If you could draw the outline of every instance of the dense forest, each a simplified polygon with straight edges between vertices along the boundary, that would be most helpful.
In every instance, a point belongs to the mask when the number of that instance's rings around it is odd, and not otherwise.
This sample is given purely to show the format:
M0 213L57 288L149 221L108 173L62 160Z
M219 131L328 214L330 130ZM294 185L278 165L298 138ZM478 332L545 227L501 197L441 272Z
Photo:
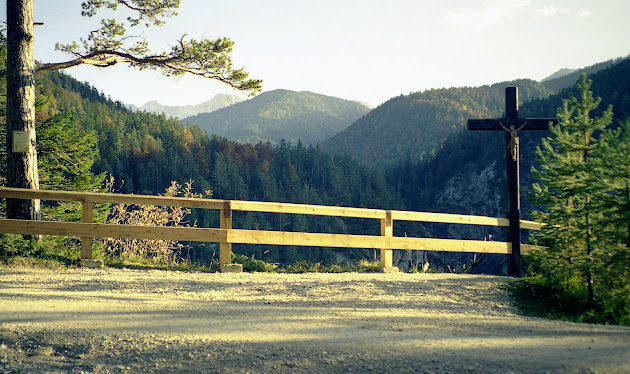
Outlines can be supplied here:
M358 120L349 127L321 144L322 148L331 154L348 153L364 164L384 169L404 160L408 157L412 160L425 159L436 153L450 135L463 131L468 118L499 118L504 110L504 88L508 86L519 86L520 103L532 101L547 103L550 107L549 115L555 115L556 108L562 103L558 100L546 101L547 97L573 85L583 73L591 75L623 60L612 60L578 70L566 75L540 82L524 79L498 83L477 87L462 87L434 89L399 96L389 100Z
M433 138L417 142L427 148L422 157L412 153L395 154L402 159L383 171L363 165L347 154L331 156L317 146L280 140L278 144L259 142L255 144L239 143L215 135L209 136L198 126L186 126L174 118L142 112L129 111L122 103L113 101L88 84L81 83L63 73L49 72L38 77L39 98L47 103L39 108L37 118L40 125L63 112L79 132L96 134L96 149L92 170L95 175L111 175L114 180L113 190L121 193L162 194L172 181L183 183L192 179L195 192L202 193L211 189L213 198L288 202L500 216L504 216L505 196L503 135L490 133L470 133L455 125L469 116L475 118L500 115L504 102L503 84L482 87L429 91L396 98L369 113L357 122L379 122L371 116L382 116L387 110L394 119L399 113L416 112L425 104L437 122L428 121L434 126L425 132ZM365 234L376 234L379 229L377 221L238 212L235 216L235 227L241 228ZM364 251L241 245L234 247L235 252L272 262L287 263L304 260L326 263L349 261L374 254ZM594 94L604 97L604 104L614 104L616 118L628 117L630 61L622 60L592 76ZM449 225L401 223L396 225L396 235L481 239L492 235L497 241L505 238L504 230ZM567 89L555 95L530 100L521 106L522 116L553 116L562 99L574 92ZM536 146L546 134L530 132L522 134L522 162L523 186L531 185L529 170L534 163ZM209 212L193 211L188 221L202 227L218 227L218 215ZM521 85L521 99L544 96L550 92L533 81L509 82ZM430 261L437 266L470 261L470 255L448 255L430 253ZM196 260L208 260L216 253L216 244L194 245L189 255ZM501 259L494 259L479 271L502 273ZM525 213L531 207L525 194L523 203ZM398 140L407 141L411 136L399 136ZM65 141L60 133L58 143ZM405 146L394 144L395 150Z
M461 129L448 136L434 153L418 159L409 156L385 170L387 183L395 189L408 210L482 215L506 217L505 141L503 133L491 132L471 132ZM602 104L591 114L598 117L609 105L613 105L613 128L630 115L630 59L622 59L589 77L594 81L591 88L594 96L602 98ZM535 181L530 170L536 165L536 149L541 143L541 139L550 135L544 131L521 132L521 178L522 194L521 207L524 218L531 219L530 212L535 208L530 201L531 186ZM576 87L568 87L546 98L531 100L522 104L519 111L520 117L555 117L557 108L561 107L564 99L578 94ZM506 240L506 233L500 230L490 230L458 225L430 228L430 235L481 238L491 233L495 239ZM484 271L495 272L496 267L491 266ZM460 255L457 260L465 262L466 256ZM412 233L418 227L409 229Z
M312 145L294 144L281 140L277 145L260 142L254 145L237 143L215 136L210 137L197 126L185 127L178 120L161 115L128 111L122 103L112 101L93 88L61 73L51 72L38 77L40 95L48 97L48 105L37 114L40 121L61 112L70 114L82 131L98 133L98 153L93 168L94 174L106 173L115 179L114 190L123 193L154 194L163 193L173 180L182 183L192 179L194 190L200 193L211 189L213 198L230 199L291 202L377 208L403 208L402 202L387 184L382 174L359 164L348 156L330 156ZM235 216L235 228L286 230L347 233L379 233L378 221L367 223L360 220L343 220L334 218L308 217L249 213ZM299 251L295 248L235 246L235 251L272 262L290 263L301 259L329 263L337 260L331 249L312 249ZM203 227L218 227L218 215L202 211L193 211L189 221ZM216 248L209 246L198 246L191 256L208 258Z
M429 211L491 215L504 215L503 211L493 213L491 206L505 207L503 202L498 204L490 203L491 197L498 196L504 198L505 180L504 182L505 147L503 134L490 132L470 132L460 129L441 143L433 155L420 158L407 157L386 170L388 183L394 187L410 210ZM613 126L630 116L630 59L623 59L590 76L593 81L592 89L594 97L602 97L602 103L592 115L598 115L610 105L614 108ZM468 202L457 205L440 198L452 183L461 184L462 190L473 185L470 180L477 179L485 171L486 177L491 169L493 177L485 194L486 202L477 204ZM555 117L557 108L561 107L563 99L577 95L576 87L567 87L556 94L527 101L520 106L519 115L523 117ZM548 136L548 132L540 131L521 132L521 171L522 185L526 188L533 183L529 172L536 160L535 151L542 138ZM523 201L525 213L529 207L526 193Z
M551 92L543 84L529 80L496 83L490 86L441 89L434 89L393 98L383 104L344 130L322 144L322 148L331 153L348 153L365 164L381 168L388 167L408 156L415 160L433 153L449 135L462 130L468 118L488 118L501 116L504 106L504 87L509 86L519 86L521 101L548 96Z

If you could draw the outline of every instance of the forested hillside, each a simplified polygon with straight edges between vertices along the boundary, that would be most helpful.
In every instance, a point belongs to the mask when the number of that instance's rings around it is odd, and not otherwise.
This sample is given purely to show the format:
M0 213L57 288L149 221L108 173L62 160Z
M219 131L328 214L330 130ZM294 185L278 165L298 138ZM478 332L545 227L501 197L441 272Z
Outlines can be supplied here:
M414 210L503 216L505 204L505 141L502 133L488 132L471 132L461 129L448 137L434 155L419 160L407 158L387 170L387 180L400 194L408 209ZM590 76L593 81L592 89L594 97L602 97L602 102L593 116L600 115L609 105L613 105L614 124L630 116L630 59L625 59ZM522 103L519 112L520 117L555 117L557 108L561 107L563 100L577 93L574 87L569 87L545 99L536 99ZM546 131L521 132L521 172L522 184L525 189L531 185L530 171L536 159L535 152L541 138L548 136ZM524 212L528 212L527 194L523 195Z
M281 141L277 146L261 142L254 145L235 143L216 136L209 137L197 126L189 128L166 116L126 110L122 103L113 102L88 85L81 83L62 73L52 72L38 76L40 96L48 96L48 105L37 114L39 122L59 112L69 113L81 131L95 131L98 135L98 155L93 168L94 173L106 172L115 178L115 190L122 193L153 194L162 193L171 181L185 182L193 179L196 192L213 190L213 198L292 202L378 208L402 208L402 203L395 192L388 187L382 174L360 165L348 156L329 156L315 147ZM378 233L379 227L376 221L366 224L360 220L344 220L332 218L274 215L251 213L244 215L236 213L234 226L250 229L292 229L298 231L307 229L318 232L359 233ZM298 250L292 247L235 246L235 251L272 262L291 263L301 259L331 263L337 258L331 249ZM207 212L194 212L190 220L203 227L218 227L218 215ZM196 247L192 255L210 258L215 247ZM350 250L343 250L343 254L353 254ZM64 141L60 133L59 144Z
M407 157L386 170L387 182L398 192L408 210L481 215L506 217L505 144L504 134L496 132L470 132L460 128L442 142L435 153L420 159ZM592 116L599 116L609 105L613 105L614 124L630 116L630 59L624 59L590 76L593 81L592 89L594 97L602 97L602 103ZM521 133L521 159L522 213L527 219L532 208L528 195L533 182L531 170L536 161L536 149L540 144L542 138L548 136L548 131L529 131ZM547 98L522 102L519 112L520 117L555 117L557 108L562 107L562 100L578 93L573 86ZM443 227L436 225L427 232L432 235L481 239L492 233L494 240L506 240L506 230L500 230L454 225ZM500 273L502 258L495 258L485 262L480 270ZM421 232L418 227L408 227L411 236ZM439 255L430 252L429 261L440 261ZM456 258L461 262L465 255L444 255Z
M571 71L567 74L564 74L557 77L551 76L543 80L542 83L548 88L557 93L558 92L563 89L573 85L578 79L584 73L590 76L615 64L620 62L625 58L620 58L618 59L610 60L599 63L580 69L568 69Z
M344 129L370 110L366 105L355 102L308 92L298 92L286 90L274 90L260 95L244 102L210 113L204 113L186 118L181 121L192 126L197 125L210 135L214 134L235 141L254 144L260 141L270 141L274 144L279 144L282 139L293 144L301 140L304 145L315 145Z
M482 87L469 87L442 89L434 89L393 98L378 107L343 131L322 144L322 149L334 154L348 153L364 164L383 168L392 165L408 156L414 161L436 151L448 136L464 128L468 118L499 117L504 109L504 87L509 86L519 86L521 101L548 96L552 92L542 84L531 80L517 80L519 81L504 82Z
M131 112L118 102L113 102L93 88L59 72L38 76L40 98L47 97L48 104L40 109L37 116L39 122L61 112L69 114L81 132L95 131L98 137L98 151L93 168L94 173L106 172L115 178L115 190L122 193L159 194L173 181L184 182L193 179L196 192L212 190L214 198L289 202L502 216L505 208L504 155L504 137L498 133L468 132L461 129L448 127L434 152L427 151L422 158L409 152L398 154L404 159L387 169L386 177L379 171L363 166L348 155L331 156L314 146L280 140L276 146L270 143L240 144L215 136L209 136L197 126L188 127L163 115ZM370 122L372 115L403 119L410 108L434 108L434 117L444 113L451 118L483 117L500 115L504 104L503 84L476 89L434 90L393 99L362 119ZM377 221L249 213L235 215L235 227L262 229L368 234L378 233L379 227ZM630 113L630 61L624 60L592 76L594 94L603 98L602 108L614 104L616 118L626 118ZM293 247L234 246L235 252L272 262L289 263L302 259L327 263L370 255L364 251L324 249L300 249ZM484 228L402 223L396 225L396 235L482 239L492 233L497 241L506 235L501 231ZM568 96L572 90L565 90L546 99L534 99L521 105L521 116L553 116L562 99ZM522 137L522 164L523 186L530 184L529 174L538 140L547 134L524 133ZM521 87L521 101L546 92L535 81L510 82ZM218 226L218 214L194 212L190 221L206 227ZM431 253L430 262L434 265L469 261L469 255L453 256ZM214 245L194 247L191 258L210 259L216 250ZM501 259L495 259L477 270L501 273ZM360 143L368 150L372 145L366 141L380 137L367 135ZM58 144L64 142L63 134L59 134ZM524 195L524 211L529 206ZM444 130L432 129L434 134Z

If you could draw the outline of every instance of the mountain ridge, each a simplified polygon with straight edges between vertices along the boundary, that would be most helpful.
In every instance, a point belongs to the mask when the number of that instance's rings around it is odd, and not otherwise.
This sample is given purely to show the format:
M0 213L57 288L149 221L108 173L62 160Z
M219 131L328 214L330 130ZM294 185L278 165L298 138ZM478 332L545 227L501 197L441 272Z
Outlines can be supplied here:
M322 149L332 154L348 153L364 164L385 169L408 156L417 159L436 152L449 135L465 127L468 118L489 118L501 116L504 110L505 86L518 86L521 103L545 98L575 83L582 73L594 74L628 58L613 59L572 71L562 70L539 82L529 79L521 79L474 87L456 87L426 90L392 98L381 105L351 125L320 144Z
M541 82L545 82L571 74L577 71L577 69L566 68L562 68L560 69L549 76L545 78L542 79Z
M314 145L335 134L369 112L370 108L360 103L306 91L294 91L283 89L278 89L271 91L265 92L253 98L216 111L211 113L203 113L182 119L182 122L191 125L197 125L209 134L214 134L232 140L244 143L270 142L277 145L282 140L295 144L300 141L307 145Z
M464 127L468 118L500 117L504 107L504 87L509 86L519 86L521 101L547 96L552 92L541 83L525 79L476 87L461 87L434 89L399 96L389 100L332 137L320 144L322 149L333 154L348 153L364 164L382 168L391 165L407 156L416 159L435 151L450 134Z
M602 70L606 69L627 59L630 58L630 56L625 56L600 62L592 65L577 69L573 69L573 71L565 74L557 75L562 69L541 81L545 86L555 92L558 92L565 88L569 87L577 81L581 74L593 75Z
M149 113L164 114L169 117L183 118L202 113L212 112L243 101L243 99L235 95L221 94L217 94L211 98L211 99L198 104L188 105L165 105L161 104L156 100L152 100L139 107L130 106L131 110L142 111Z

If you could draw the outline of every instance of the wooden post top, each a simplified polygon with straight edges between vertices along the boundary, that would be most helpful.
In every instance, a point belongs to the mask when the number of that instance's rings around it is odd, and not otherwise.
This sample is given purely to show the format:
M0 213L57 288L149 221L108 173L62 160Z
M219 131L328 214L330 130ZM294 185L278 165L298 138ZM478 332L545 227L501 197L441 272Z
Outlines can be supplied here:
M518 87L506 87L505 91L506 99L505 107L506 119L518 119L519 100L518 95Z

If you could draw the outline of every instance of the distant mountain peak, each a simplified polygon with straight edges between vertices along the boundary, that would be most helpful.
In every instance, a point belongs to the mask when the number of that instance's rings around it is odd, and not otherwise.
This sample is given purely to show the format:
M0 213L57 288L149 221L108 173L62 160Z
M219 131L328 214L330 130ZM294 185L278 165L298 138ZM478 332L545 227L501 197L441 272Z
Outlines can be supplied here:
M577 69L563 68L548 76L540 81L543 82L562 77L568 75L577 71Z
M239 97L234 95L220 94L216 94L213 98L199 104L193 105L172 106L160 104L157 100L152 100L139 107L138 110L153 113L160 114L164 113L166 116L171 117L183 118L202 113L206 113L221 109L244 100Z
M204 113L186 118L181 121L193 125L197 125L208 133L245 143L255 143L259 141L277 143L283 139L293 144L301 140L303 144L310 144L314 145L328 138L352 124L356 120L369 112L370 108L356 102L306 91L293 91L285 89L277 89L272 91L268 91L248 100L212 113Z

